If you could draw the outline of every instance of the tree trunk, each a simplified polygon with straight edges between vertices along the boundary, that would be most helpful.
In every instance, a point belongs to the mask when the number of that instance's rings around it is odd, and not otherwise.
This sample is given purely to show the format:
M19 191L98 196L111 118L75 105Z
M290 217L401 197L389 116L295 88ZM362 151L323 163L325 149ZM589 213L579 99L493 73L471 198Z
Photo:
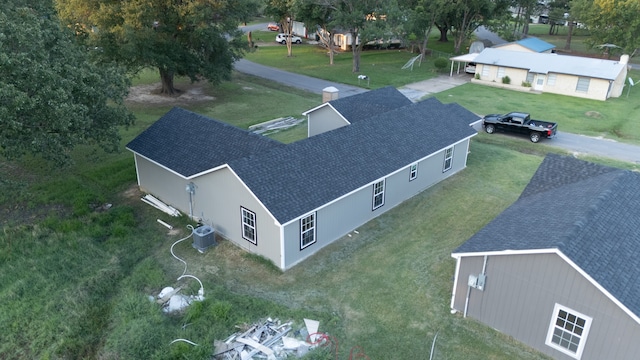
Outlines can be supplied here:
M425 38L424 38L420 54L421 54L421 61L425 59L428 42L430 35L430 34L435 23L435 16L436 15L432 16L431 22L428 29L425 32Z
M286 39L287 55L287 57L292 57L292 19L288 18L284 18L281 22L283 28L283 32L288 35Z
M174 71L161 68L159 68L160 77L161 79L162 87L159 94L170 95L175 95L180 92L174 87Z
M571 48L571 43L573 28L574 27L573 22L571 19L569 19L568 32L564 49L566 50L570 50Z
M354 73L358 73L359 71L360 59L361 51L360 46L352 46L353 61L352 72Z
M328 44L330 61L330 65L334 65L334 48L333 33L329 33L329 37Z
M351 39L352 59L353 57L352 66L352 72L354 73L359 73L360 57L361 47L358 43L358 35L359 35L357 31L355 31L351 33Z
M438 41L441 42L448 42L447 34L448 30L448 26L446 25L441 26L437 24L436 23L436 27L439 29L440 33L440 37Z

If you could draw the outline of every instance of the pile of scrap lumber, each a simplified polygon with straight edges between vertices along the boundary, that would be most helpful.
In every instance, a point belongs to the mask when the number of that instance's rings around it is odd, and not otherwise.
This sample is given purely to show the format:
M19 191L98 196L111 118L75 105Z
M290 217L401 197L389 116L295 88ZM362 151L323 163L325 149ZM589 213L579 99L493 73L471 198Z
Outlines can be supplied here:
M180 212L178 210L171 206L164 203L150 194L148 194L143 197L140 199L144 202L156 208L157 209L162 211L170 215L175 217L180 216Z
M249 326L242 331L232 335L224 341L214 340L214 358L220 360L241 360L256 359L279 360L294 356L300 357L316 346L317 342L311 341L317 333L319 322L304 318L306 327L298 330L291 334L292 322L281 323L281 321L269 319Z

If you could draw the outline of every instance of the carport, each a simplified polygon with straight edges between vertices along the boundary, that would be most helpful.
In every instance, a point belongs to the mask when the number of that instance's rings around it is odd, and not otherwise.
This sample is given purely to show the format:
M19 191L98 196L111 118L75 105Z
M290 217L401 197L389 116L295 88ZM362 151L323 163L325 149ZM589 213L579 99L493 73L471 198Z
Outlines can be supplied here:
M480 54L478 53L471 53L463 55L462 55L450 58L451 62L451 66L450 75L451 77L453 75L454 65L457 61L457 71L458 75L460 73L460 69L461 63L465 63L474 62L475 58Z

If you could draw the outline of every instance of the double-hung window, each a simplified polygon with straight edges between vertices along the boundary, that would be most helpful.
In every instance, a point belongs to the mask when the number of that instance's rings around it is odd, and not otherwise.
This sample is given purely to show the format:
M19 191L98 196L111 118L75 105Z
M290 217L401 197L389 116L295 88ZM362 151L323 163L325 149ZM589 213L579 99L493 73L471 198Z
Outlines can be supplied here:
M547 85L550 86L555 86L556 81L557 77L557 74L553 73L549 73L547 77Z
M574 358L580 359L586 342L592 319L592 318L556 303L555 305L551 320L546 339L545 344Z
M382 180L378 182L373 184L373 203L372 210L374 210L384 205L385 180Z
M451 147L446 149L445 148L444 155L443 172L445 172L451 169L452 168L453 152L453 147Z
M301 250L312 244L316 242L316 212L308 215L304 217L300 220L300 248Z
M490 69L488 65L482 65L482 70L481 74L482 78L488 78L490 74Z
M256 222L256 214L249 210L241 207L242 227L242 237L252 243L257 245Z
M526 81L527 83L532 84L533 84L534 78L534 73L530 72L527 73Z
M579 77L577 83L576 88L576 92L588 92L590 83L590 78L583 77Z
M417 178L418 170L418 165L417 163L410 165L410 176L409 180L411 181Z

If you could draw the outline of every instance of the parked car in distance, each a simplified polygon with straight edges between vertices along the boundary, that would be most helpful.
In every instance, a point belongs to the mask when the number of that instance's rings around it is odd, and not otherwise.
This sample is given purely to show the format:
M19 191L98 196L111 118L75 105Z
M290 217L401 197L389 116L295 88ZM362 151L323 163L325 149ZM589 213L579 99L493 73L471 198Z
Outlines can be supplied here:
M532 142L535 143L539 142L541 138L552 138L556 136L557 127L557 123L531 119L529 113L517 112L512 112L505 115L495 114L490 114L483 117L483 124L487 133L491 134L498 130L512 132L527 134Z
M291 42L297 44L301 44L302 42L301 38L297 36L293 35L283 34L285 33L280 33L276 36L275 41L284 45L285 43L286 45L287 37L291 36Z
M280 28L279 24L275 23L270 23L267 25L267 29L271 31L279 31L280 29Z
M469 62L465 67L465 72L471 74L475 74L476 70L476 64L472 62Z

